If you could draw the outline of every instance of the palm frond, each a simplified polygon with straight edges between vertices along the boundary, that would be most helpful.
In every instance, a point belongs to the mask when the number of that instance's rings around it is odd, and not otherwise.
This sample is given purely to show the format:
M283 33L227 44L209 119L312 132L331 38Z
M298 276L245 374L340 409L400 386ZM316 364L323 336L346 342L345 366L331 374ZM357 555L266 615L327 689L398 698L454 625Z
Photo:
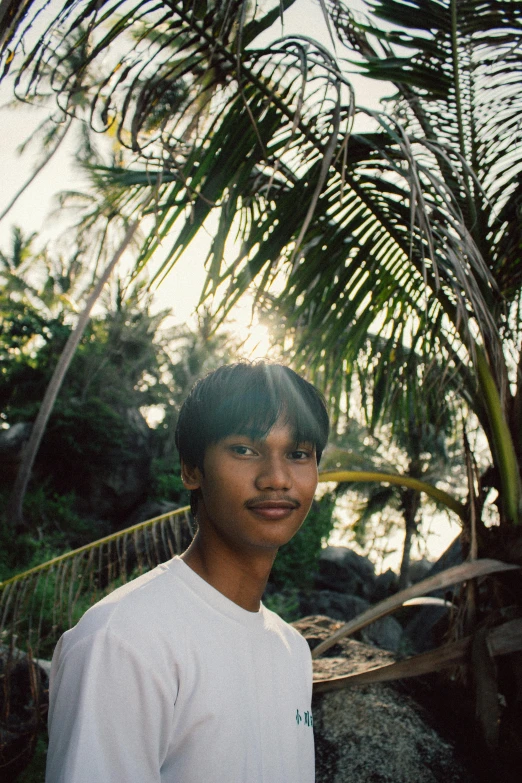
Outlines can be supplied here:
M448 493L438 488L418 479L403 475L377 471L363 471L331 470L320 473L321 481L328 481L348 483L359 483L378 482L403 487L407 487L426 494L456 513L462 520L466 519L466 507Z
M51 46L52 24L21 63L16 83L26 99L44 89L54 89L65 110L75 95L88 102L90 122L99 130L115 124L121 142L147 161L142 184L118 192L117 208L136 209L141 189L156 186L159 194L154 228L143 248L139 264L146 264L162 243L172 242L158 275L167 274L215 208L222 214L208 260L209 276L207 291L212 296L227 280L229 308L254 279L267 286L281 268L290 280L284 295L299 319L299 300L328 302L328 296L318 298L310 283L319 278L326 244L331 268L349 267L355 277L343 275L344 284L355 290L351 300L335 316L327 315L326 332L335 336L357 322L361 335L385 312L388 324L397 318L397 307L404 307L404 296L395 295L398 269L404 270L400 292L411 292L410 314L419 317L431 297L462 338L469 337L471 318L482 331L494 360L499 353L487 306L496 295L487 260L464 219L467 201L460 196L474 183L473 169L451 158L450 146L431 137L409 139L398 125L380 115L381 133L346 142L353 114L349 85L334 59L320 45L306 39L287 38L261 50L245 47L273 15L245 22L242 3L216 3L211 13L179 3L113 5L86 3L67 4L55 19L68 49ZM237 230L243 242L240 256L224 267L224 247ZM111 74L101 82L88 76L100 57L115 58ZM377 270L382 277L382 297L368 308L369 290L374 290ZM242 19L240 52L235 37L233 20ZM448 187L448 169L458 186L454 194ZM443 161L442 177L433 172L433 162ZM123 43L133 35L123 53L114 43ZM181 219L186 222L176 235L173 229ZM448 22L441 23L446 36L452 32ZM307 274L308 284L292 289ZM320 307L314 317L325 326Z
M341 639L358 631L375 621L392 613L402 606L410 599L472 579L497 573L519 570L519 566L490 559L482 559L460 564L421 581L372 606L364 612L337 630L332 635L315 647L312 653L312 658L317 658Z
M357 62L361 70L369 77L393 82L397 89L396 97L404 108L402 116L410 130L421 129L426 139L455 148L471 162L489 199L499 191L499 167L506 155L511 156L513 149L521 141L519 84L522 61L521 35L522 15L518 2L477 2L470 0L456 4L448 0L436 4L427 0L382 0L369 4L372 19L360 20L341 0L331 0L329 6L338 35L352 53L359 55Z
M338 677L314 680L313 688L314 694L361 685L386 682L438 672L444 669L465 665L469 659L474 640L472 636L468 636L453 642L447 643L434 650L404 659L397 662ZM522 650L522 620L511 620L488 631L486 642L491 656L504 655Z
M0 644L29 650L34 658L49 657L60 635L74 624L90 606L108 592L129 579L184 551L193 536L188 507L183 507L133 526L53 559L0 583Z

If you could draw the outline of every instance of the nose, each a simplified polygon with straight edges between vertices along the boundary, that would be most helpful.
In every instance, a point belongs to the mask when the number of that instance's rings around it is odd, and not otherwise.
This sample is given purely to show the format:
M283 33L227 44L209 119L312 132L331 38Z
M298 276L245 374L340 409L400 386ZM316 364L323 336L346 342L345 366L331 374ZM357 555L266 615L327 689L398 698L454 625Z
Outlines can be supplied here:
M286 491L290 489L292 485L292 478L289 464L284 458L276 457L267 457L260 465L260 469L256 479L256 486L260 491L272 489L270 490Z

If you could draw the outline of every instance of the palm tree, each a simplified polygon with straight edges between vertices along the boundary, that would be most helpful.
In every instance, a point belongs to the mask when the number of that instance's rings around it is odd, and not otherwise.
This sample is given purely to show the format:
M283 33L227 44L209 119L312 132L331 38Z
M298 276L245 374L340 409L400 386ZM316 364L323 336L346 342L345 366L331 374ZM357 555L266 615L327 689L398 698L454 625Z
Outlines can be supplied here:
M303 262L289 273L280 301L303 335L295 350L308 363L325 351L314 363L333 379L339 372L339 354L332 356L330 348L344 341L347 375L364 347L371 351L369 366L390 392L383 399L389 416L390 406L405 405L401 387L411 400L417 385L415 361L437 357L447 368L439 389L443 395L449 383L478 418L490 444L493 468L484 475L477 493L480 498L491 487L498 488L500 531L514 530L519 520L521 449L519 440L521 384L520 361L521 230L516 215L522 190L521 131L518 119L522 104L518 83L522 65L522 11L517 3L471 3L381 0L366 23L358 23L342 2L331 2L333 22L341 40L358 59L361 69L371 78L392 80L396 88L392 113L378 118L378 131L354 137L347 170L372 199L372 216L351 198L321 240L328 249L328 275L318 275L322 259L316 246L303 254ZM478 548L491 546L491 531L479 530ZM381 341L367 339L372 333L381 335Z
M405 399L422 400L414 366L435 357L447 369L439 387L442 396L450 385L478 419L491 447L491 468L476 480L472 456L469 460L468 536L471 554L496 554L510 561L522 562L519 518L522 451L519 435L522 406L519 311L521 286L519 202L522 195L521 127L522 8L515 0L378 0L361 23L340 0L329 0L329 17L348 55L369 77L393 82L396 92L385 115L367 111L376 124L372 132L350 134L355 114L352 89L338 62L324 47L306 38L287 37L256 49L256 37L279 17L279 6L259 17L249 3L238 0L91 3L85 0L73 4L54 1L54 20L45 32L32 35L29 25L13 25L1 51L4 72L16 68L15 89L26 100L52 89L66 112L82 96L83 118L99 130L110 129L120 142L120 155L115 164L95 169L115 208L128 217L139 212L148 198L152 227L141 248L137 267L144 266L162 245L168 250L157 277L167 274L198 231L207 229L214 218L205 296L225 313L252 284L260 302L277 276L283 291L269 299L294 329L293 361L316 373L340 402L362 352L369 351L370 366L394 393L385 397L399 416ZM482 507L489 489L498 488L498 525L487 528L481 520ZM95 83L83 79L83 72L104 59L106 78ZM509 601L510 585L488 592L490 608ZM82 54L74 72L63 67L72 47ZM37 13L43 1L35 0L29 14Z
M107 278L147 210L154 225L137 262L140 268L171 233L177 218L188 217L164 263L172 265L216 205L221 208L220 225L212 246L213 273L218 273L226 236L231 230L239 200L248 199L247 212L258 212L257 192L261 186L261 205L287 181L284 158L291 156L298 125L314 126L313 106L333 107L333 114L313 130L314 143L309 146L314 172L323 165L318 184L310 184L312 203L317 198L333 154L340 124L341 75L329 53L315 46L310 58L307 45L294 41L244 55L247 46L278 17L279 8L256 20L242 2L219 2L207 9L206 3L116 3L108 8L106 3L56 4L41 18L42 4L37 2L10 17L10 26L2 37L1 59L4 79L13 71L15 96L38 102L55 93L64 121L81 119L97 130L114 130L121 150L110 166L93 168L93 175L103 187L102 206L86 216L82 228L99 225L100 214L108 225L117 216L129 227L125 239L91 294L76 335L60 365L27 449L11 503L13 520L20 524L23 498L34 457L54 399L88 315ZM287 73L283 95L274 94L274 56ZM107 76L96 81L92 76L101 60ZM42 20L51 21L36 40L31 36ZM243 166L230 180L226 172L235 162ZM143 168L128 168L136 157ZM316 76L313 83L306 75L308 71ZM115 64L108 74L107 63Z
M517 345L513 318L518 296L516 203L520 194L519 129L520 11L517 3L443 3L421 0L406 4L393 0L376 5L373 22L359 24L341 2L331 0L330 16L340 38L370 77L392 81L397 89L393 112L375 117L376 132L348 136L353 115L350 86L334 58L314 42L290 37L258 50L254 39L277 19L279 8L257 19L243 2L187 5L179 2L120 4L54 4L62 45L56 46L52 26L29 48L30 36L22 26L10 36L3 51L6 70L18 62L15 90L27 99L52 86L66 108L81 96L94 126L113 129L128 152L117 165L97 169L97 177L110 186L116 205L132 213L153 185L158 191L154 227L142 249L140 264L146 263L161 242L170 241L170 250L159 274L166 274L213 211L220 217L209 255L209 295L229 280L227 308L253 280L264 291L278 270L288 281L281 297L311 349L306 359L324 367L330 383L339 373L338 355L329 370L328 359L340 342L344 361L352 364L370 330L386 336L387 347L376 354L382 369L397 375L393 347L406 342L422 355L438 351L459 375L462 396L476 412L499 460L507 470L510 458L492 427L488 399L477 389L476 378L492 374L510 425L510 357ZM112 58L113 68L101 82L82 81L82 69L93 68L101 57ZM516 519L518 489L513 481L503 491L502 520ZM237 231L243 242L231 263L223 262L226 239ZM73 60L72 50L79 55L74 72L63 65ZM30 54L18 57L22 40ZM310 342L305 325L317 338Z

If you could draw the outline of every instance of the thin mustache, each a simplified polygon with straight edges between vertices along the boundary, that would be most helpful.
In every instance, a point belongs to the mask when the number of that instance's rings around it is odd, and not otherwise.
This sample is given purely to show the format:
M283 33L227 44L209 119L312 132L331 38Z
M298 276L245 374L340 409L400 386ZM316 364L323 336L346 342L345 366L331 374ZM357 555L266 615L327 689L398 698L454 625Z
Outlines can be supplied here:
M244 506L250 507L255 506L261 504L280 503L284 503L289 504L295 508L300 507L301 503L295 498L287 496L268 496L264 495L262 496L258 496L251 499L246 502Z

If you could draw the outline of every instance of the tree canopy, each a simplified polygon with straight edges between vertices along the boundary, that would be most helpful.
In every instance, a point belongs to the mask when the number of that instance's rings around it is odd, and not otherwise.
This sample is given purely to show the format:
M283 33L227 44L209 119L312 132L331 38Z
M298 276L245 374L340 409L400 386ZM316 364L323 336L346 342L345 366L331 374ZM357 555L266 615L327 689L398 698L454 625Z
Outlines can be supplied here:
M115 140L109 156L84 155L95 190L79 225L84 237L95 231L101 254L113 224L144 231L135 262L137 273L163 252L156 279L167 276L198 233L211 230L204 300L207 308L224 316L248 289L281 330L286 353L297 369L305 368L327 392L339 433L349 417L348 397L358 381L361 396L356 398L371 428L390 421L397 437L417 434L428 419L436 437L461 418L468 488L465 505L459 502L466 554L522 564L521 513L522 442L521 272L522 126L522 7L518 0L374 0L359 17L341 0L322 2L337 44L337 54L310 38L289 35L259 46L258 35L269 30L294 0L284 0L270 9L241 0L35 0L1 5L6 25L1 37L0 72L22 101L51 103L64 130L73 122ZM471 576L453 632L459 638L496 618L520 615L520 583L504 563L505 576L489 577L478 597ZM353 69L394 86L385 111L374 112L357 105L348 75ZM466 435L471 415L479 422L491 449L488 469L480 471ZM497 684L490 666L488 682L496 707L480 710L485 737L496 737ZM484 522L484 505L492 490L497 490L495 525ZM360 117L371 119L371 130L361 130Z

